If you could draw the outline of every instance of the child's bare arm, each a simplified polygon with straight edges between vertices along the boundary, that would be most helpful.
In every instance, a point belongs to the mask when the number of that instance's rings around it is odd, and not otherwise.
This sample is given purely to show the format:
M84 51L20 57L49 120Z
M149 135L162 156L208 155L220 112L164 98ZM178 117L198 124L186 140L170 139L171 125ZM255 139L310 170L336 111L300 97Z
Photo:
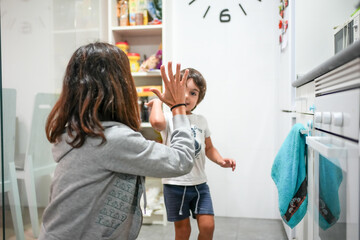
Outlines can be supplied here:
M205 153L206 155L210 160L224 168L232 168L232 171L234 171L236 167L236 163L235 160L228 158L223 158L217 150L213 145L210 137L207 137L205 140L206 147L205 149Z
M150 110L150 114L149 121L153 128L159 132L165 129L166 127L166 123L164 115L162 109L162 101L161 101L158 99L154 99L147 103L147 105Z

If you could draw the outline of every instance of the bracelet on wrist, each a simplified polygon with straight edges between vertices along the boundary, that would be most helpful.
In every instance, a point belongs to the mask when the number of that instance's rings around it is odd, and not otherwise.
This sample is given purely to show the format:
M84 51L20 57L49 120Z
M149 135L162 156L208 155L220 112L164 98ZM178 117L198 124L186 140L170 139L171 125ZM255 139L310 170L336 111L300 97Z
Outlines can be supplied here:
M186 104L185 103L181 103L179 104L174 105L170 108L171 110L171 112L174 108L182 106L186 106Z

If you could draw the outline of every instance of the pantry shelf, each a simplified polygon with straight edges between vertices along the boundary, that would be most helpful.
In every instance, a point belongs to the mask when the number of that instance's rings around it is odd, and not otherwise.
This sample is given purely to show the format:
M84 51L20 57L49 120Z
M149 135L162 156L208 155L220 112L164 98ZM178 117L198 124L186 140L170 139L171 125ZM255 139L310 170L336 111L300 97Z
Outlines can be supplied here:
M134 77L160 77L161 75L160 71L151 71L149 72L133 72L132 75Z
M141 25L137 26L121 26L113 27L111 28L113 33L124 34L130 37L146 36L151 35L161 35L162 31L162 25Z

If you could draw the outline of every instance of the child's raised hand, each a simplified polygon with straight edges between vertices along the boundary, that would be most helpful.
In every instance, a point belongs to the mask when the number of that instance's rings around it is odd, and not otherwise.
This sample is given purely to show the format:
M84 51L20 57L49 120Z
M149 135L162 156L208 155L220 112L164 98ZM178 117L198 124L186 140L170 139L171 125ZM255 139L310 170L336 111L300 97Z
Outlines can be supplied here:
M232 171L234 171L236 167L236 163L235 160L227 158L224 158L222 163L220 165L221 167L226 168L232 168Z
M180 64L177 64L176 68L176 72L175 77L172 71L172 62L168 62L168 77L166 74L165 68L162 64L160 71L161 69L161 75L165 86L165 90L163 94L157 89L149 89L157 95L160 100L170 107L175 106L173 105L181 104L185 103L185 93L186 81L188 74L188 69L184 74L182 79L180 79Z

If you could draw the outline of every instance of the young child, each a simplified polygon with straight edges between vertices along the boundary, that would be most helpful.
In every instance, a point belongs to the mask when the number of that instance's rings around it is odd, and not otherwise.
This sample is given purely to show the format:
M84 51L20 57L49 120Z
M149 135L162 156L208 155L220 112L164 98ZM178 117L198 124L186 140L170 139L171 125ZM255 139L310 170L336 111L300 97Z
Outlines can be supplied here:
M171 71L172 63L168 65L169 78L167 78L164 67L160 67L166 89L159 97L163 102L172 108L174 131L170 147L146 139L139 133L140 121L136 88L131 74L128 56L117 47L106 43L91 43L76 50L69 61L64 78L62 91L58 100L48 117L46 128L46 134L49 141L53 144L53 156L57 164L51 186L50 201L44 212L39 240L67 240L136 239L142 223L142 214L139 203L144 187L144 176L161 177L174 177L189 173L193 166L194 152L193 139L185 108L182 104L185 100L185 82L187 73L180 79L180 64L176 68L176 76Z
M183 176L171 178L163 178L165 203L167 212L168 221L174 222L175 230L175 240L185 239L189 239L191 228L189 216L191 211L193 218L197 219L199 231L198 239L212 239L214 230L214 215L213 208L205 171L205 156L215 163L225 168L230 168L234 171L237 163L232 159L222 157L212 143L208 126L206 119L200 115L191 113L203 99L206 91L206 82L202 75L195 69L189 68L181 71L181 77L184 77L185 71L189 71L186 82L185 101L187 117L190 119L192 134L194 138L195 152L195 160L193 170L188 174ZM162 108L162 101L155 99L148 103L148 107L151 108L150 118L150 122L154 129L161 133L163 141L166 145L171 145L170 141L173 130L172 118L170 114L163 113ZM153 90L156 94L156 89Z

